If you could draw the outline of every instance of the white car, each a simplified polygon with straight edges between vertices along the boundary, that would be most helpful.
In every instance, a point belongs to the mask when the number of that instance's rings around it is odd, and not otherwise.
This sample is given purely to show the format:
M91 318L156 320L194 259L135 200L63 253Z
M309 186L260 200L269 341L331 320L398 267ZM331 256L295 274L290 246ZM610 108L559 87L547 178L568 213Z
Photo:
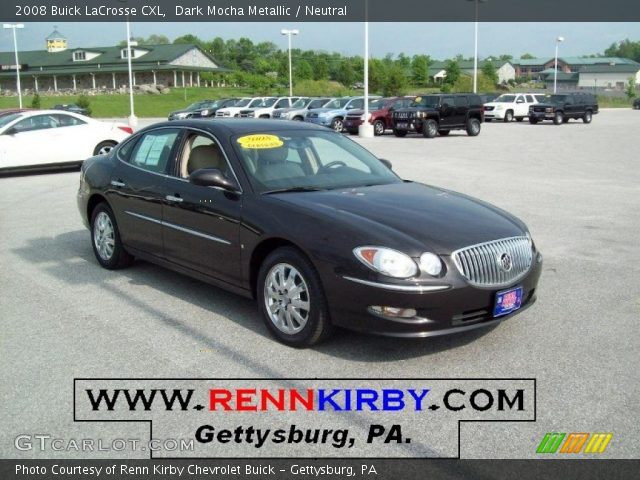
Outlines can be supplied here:
M100 121L75 113L57 110L39 110L14 113L0 117L0 171L24 170L34 168L50 168L78 164L92 156L108 153L113 147L133 133L131 127L121 123Z
M248 108L252 108L256 107L263 101L264 97L244 97L239 100L232 106L219 109L216 113L216 118L231 118L240 116L240 111Z
M244 109L240 111L240 117L251 118L271 118L275 109L281 109L290 108L299 97L266 97L258 106L251 108Z
M483 108L485 121L500 120L506 122L510 122L514 120L521 121L528 116L529 106L538 103L543 95L527 93L517 93L513 94L503 94L491 102L484 104Z

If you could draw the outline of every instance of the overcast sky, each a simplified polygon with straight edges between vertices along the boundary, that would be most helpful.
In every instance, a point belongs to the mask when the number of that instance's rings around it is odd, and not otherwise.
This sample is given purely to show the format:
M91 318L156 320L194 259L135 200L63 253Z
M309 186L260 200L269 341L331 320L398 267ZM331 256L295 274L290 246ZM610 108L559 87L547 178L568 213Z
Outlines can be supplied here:
M572 56L602 53L611 43L629 38L635 41L640 40L640 23L481 23L479 29L479 57L508 53L518 57L525 52L544 57L553 57L555 47L555 38L560 35L567 39L561 46L561 55ZM294 47L363 55L363 23L294 23L283 25L276 23L186 23L132 23L132 35L145 37L151 34L163 34L171 39L191 32L206 41L219 36L225 39L247 37L255 42L271 41L286 49L286 38L278 33L282 27L301 29L300 35L294 38ZM473 56L474 23L371 23L370 28L370 56L381 57L388 53L413 55L419 53L425 53L436 59L450 58L460 53L467 57ZM58 30L67 37L71 48L114 45L126 37L125 23L59 23ZM24 30L18 30L19 50L36 50L45 48L45 38L53 29L53 23L27 23ZM14 48L10 30L1 29L0 34L0 51L9 51Z

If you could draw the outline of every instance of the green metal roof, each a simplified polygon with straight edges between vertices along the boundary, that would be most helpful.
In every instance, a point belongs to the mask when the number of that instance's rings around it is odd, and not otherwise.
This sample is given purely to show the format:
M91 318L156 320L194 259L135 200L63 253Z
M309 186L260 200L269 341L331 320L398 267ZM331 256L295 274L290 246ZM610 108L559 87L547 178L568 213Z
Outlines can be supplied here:
M616 64L614 65L596 65L584 67L580 69L580 73L622 73L637 74L640 70L640 64Z
M619 64L636 64L638 63L630 59L618 57L559 57L558 60L569 65L607 65L612 63ZM541 66L554 61L553 57L544 58L524 59L514 59L510 62L514 65L525 66Z
M59 52L50 52L43 50L18 52L20 64L28 66L22 73L34 73L38 71L59 70L66 70L66 74L78 71L95 72L99 67L99 70L110 68L120 65L127 66L127 59L121 58L121 52L124 47L116 46L109 47L91 47L70 49ZM198 49L213 62L217 64L215 60L197 46L190 44L169 44L165 45L149 45L139 46L134 48L149 51L145 55L132 59L132 65L144 65L149 69L153 65L159 66L170 62L193 49ZM73 61L73 52L80 50L99 53L95 58L83 61ZM15 64L14 52L0 52L0 64L11 65ZM221 69L198 67L190 70L213 71L224 71L227 69Z

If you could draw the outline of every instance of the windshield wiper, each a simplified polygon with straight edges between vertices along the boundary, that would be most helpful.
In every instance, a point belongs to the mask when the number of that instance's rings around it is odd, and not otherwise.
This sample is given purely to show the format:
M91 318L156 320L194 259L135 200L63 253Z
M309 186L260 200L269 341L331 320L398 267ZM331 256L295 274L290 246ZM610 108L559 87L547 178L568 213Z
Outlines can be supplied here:
M263 194L287 193L298 192L306 192L323 191L327 190L326 188L310 187L303 187L297 186L299 187L291 187L271 190L263 192Z

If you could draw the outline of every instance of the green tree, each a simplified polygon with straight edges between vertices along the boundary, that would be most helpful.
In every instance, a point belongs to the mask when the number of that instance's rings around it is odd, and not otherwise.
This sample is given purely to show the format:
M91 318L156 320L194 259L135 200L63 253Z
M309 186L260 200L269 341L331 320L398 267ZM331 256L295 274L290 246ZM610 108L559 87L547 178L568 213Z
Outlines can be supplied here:
M492 61L485 61L482 68L482 72L486 78L490 80L494 85L497 85L499 81L499 77L495 66Z
M308 80L313 78L313 70L309 62L303 59L298 61L295 70L295 78L302 80Z
M90 107L90 101L88 96L84 95L81 95L77 98L76 103L78 107L88 110L87 111L87 115L90 116L92 111Z
M38 93L35 93L32 99L31 106L31 108L38 109L42 108L41 107L41 99Z
M628 80L627 86L625 92L627 96L630 100L636 97L636 80L634 76L630 76Z
M633 41L626 39L620 42L614 43L609 47L605 51L605 56L616 57L620 57L630 59L640 63L640 41Z
M385 82L383 88L383 96L397 96L406 93L407 78L405 69L401 63L397 63L388 68Z
M353 84L354 80L354 75L353 70L350 64L347 60L343 60L340 65L339 69L337 73L337 81L338 81L348 88Z
M206 48L205 43L198 37L194 35L190 34L185 35L181 36L174 39L173 44L192 44L197 45L204 49Z
M316 80L326 80L329 76L329 65L326 58L323 56L318 56L315 61L313 71L313 78Z
M369 59L369 88L371 92L381 92L384 88L387 77L387 67L381 60L377 59Z
M429 81L429 69L431 62L430 56L424 55L416 55L412 58L411 65L411 74L413 83L417 86L425 86Z
M525 53L520 56L520 59L532 59L536 58L535 56L529 53Z
M446 75L444 81L445 84L451 85L455 84L460 77L461 71L458 61L454 60L450 60L446 62L445 71Z

